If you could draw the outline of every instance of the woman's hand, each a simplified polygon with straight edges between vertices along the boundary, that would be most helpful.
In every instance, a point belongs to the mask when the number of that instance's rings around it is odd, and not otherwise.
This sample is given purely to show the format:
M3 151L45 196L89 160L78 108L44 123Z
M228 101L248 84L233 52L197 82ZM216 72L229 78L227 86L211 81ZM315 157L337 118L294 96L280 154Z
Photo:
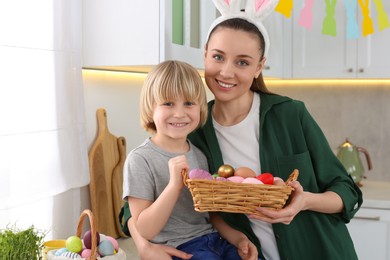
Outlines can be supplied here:
M238 241L237 250L240 257L244 260L257 260L258 258L258 252L256 247L250 240L245 237L246 238L243 238Z
M261 220L272 224L277 223L290 224L294 218L300 211L305 210L305 193L302 187L298 181L293 181L288 184L295 189L290 196L291 199L288 205L284 208L278 211L272 210L265 208L261 208L261 207L257 209L260 214L252 214L248 216L249 218Z
M139 255L142 260L149 260L153 259L166 260L171 260L173 256L177 257L181 259L191 259L192 255L186 253L170 246L163 245L150 243L151 242L147 242L143 245L142 250L139 251Z

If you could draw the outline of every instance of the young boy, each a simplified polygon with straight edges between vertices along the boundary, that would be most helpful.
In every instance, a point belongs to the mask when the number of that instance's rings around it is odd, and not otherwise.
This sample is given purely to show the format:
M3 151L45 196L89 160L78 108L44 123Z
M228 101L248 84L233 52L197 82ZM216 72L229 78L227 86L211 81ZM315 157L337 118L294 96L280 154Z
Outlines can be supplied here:
M187 139L187 135L205 123L207 116L207 101L203 83L197 71L187 63L176 61L167 61L161 63L152 71L148 75L143 86L140 99L141 120L142 126L153 135L139 146L130 152L126 160L124 170L124 191L123 196L129 203L133 226L132 230L142 237L155 243L169 245L192 255L192 259L239 259L251 256L257 256L257 250L247 237L240 232L233 229L216 217L216 225L226 236L230 243L220 237L211 224L209 213L195 212L191 195L184 186L181 171L198 168L208 170L207 160L203 153Z

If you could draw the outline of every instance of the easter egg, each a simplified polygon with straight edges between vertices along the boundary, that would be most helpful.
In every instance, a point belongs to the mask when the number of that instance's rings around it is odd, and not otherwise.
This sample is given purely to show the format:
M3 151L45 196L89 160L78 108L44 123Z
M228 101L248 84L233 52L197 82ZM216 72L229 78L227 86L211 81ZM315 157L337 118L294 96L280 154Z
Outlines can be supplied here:
M91 250L86 248L87 249L82 250L81 255L82 258L87 258L91 256L92 252Z
M66 248L71 252L79 253L82 249L82 243L81 239L77 236L70 236L66 241Z
M244 178L253 177L253 178L256 177L256 173L251 169L247 167L240 167L236 169L234 173L234 176L239 176Z
M279 177L274 177L274 183L273 181L274 185L276 185L282 186L286 185L284 181Z
M99 253L102 257L112 255L114 254L114 247L112 243L108 240L104 240L102 241L101 241L98 247L98 251Z
M105 237L108 238L106 239L112 243L115 250L118 251L119 247L118 241L114 238L110 236Z
M86 231L84 235L83 240L85 247L85 248L90 249L92 248L92 234L91 230L87 230L89 231ZM100 236L98 232L96 232L96 246L98 246L100 242Z
M233 176L226 179L232 182L238 183L242 183L244 179L243 177L239 176Z
M253 184L264 184L263 182L256 178L250 177L246 178L245 178L242 183Z
M225 164L221 165L218 169L218 175L221 177L227 178L233 176L235 171L233 167L232 166L227 164Z
M227 178L221 177L219 176L215 179L218 181L227 181Z
M274 182L274 178L272 174L270 173L263 173L259 175L258 174L257 179L261 181L265 184L270 184L271 186Z
M192 179L200 179L213 180L213 178L211 174L207 171L202 169L192 169L189 173L189 178Z

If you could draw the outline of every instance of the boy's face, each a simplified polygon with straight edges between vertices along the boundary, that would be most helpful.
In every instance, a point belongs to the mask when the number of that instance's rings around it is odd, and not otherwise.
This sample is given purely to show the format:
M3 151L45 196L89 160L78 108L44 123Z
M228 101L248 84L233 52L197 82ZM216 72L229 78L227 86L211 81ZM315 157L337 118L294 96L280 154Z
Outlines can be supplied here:
M176 140L187 140L187 135L197 128L199 124L200 120L200 106L194 101L187 101L181 96L173 100L169 100L158 104L155 104L153 116L153 119L156 126L157 132L154 137L160 139L161 141Z

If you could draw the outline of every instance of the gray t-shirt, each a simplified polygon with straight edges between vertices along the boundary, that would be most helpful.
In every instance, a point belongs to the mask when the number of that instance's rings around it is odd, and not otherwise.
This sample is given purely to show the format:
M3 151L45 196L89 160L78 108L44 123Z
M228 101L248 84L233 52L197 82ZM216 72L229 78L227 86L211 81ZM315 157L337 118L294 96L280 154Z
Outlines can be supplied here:
M179 155L174 153L167 152L161 149L151 142L149 138L139 146L131 151L127 157L124 168L123 193L123 199L127 200L128 196L147 200L154 201L158 198L168 184L170 176L169 177L168 160ZM184 187L181 193L170 217L166 225L156 237L151 241L155 243L166 244L175 247L196 237L213 232L215 231L209 221L209 213L201 213L194 210L192 196L188 189ZM185 155L189 164L190 170L197 168L208 170L207 160L203 153L189 141L190 149Z

